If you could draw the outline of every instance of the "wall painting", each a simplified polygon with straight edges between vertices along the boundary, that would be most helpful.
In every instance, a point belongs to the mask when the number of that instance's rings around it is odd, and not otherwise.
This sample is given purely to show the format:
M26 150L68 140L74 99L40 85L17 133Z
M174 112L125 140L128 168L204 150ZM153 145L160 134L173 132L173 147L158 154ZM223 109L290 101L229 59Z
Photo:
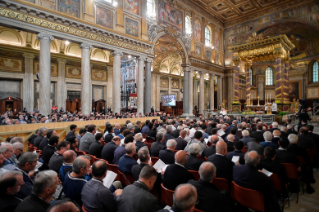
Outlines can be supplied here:
M101 25L108 28L113 28L113 11L107 9L99 6L97 6L96 9L96 24Z
M164 0L159 0L158 3L158 18L159 22L166 23L167 23L176 27L177 27L181 32L183 24L182 19L183 21L183 16L182 12L174 9L168 4L163 1Z
M289 93L288 91L289 96L289 100L292 102L295 98L296 100L299 99L301 96L301 81L289 81L288 83Z
M58 0L58 5L59 11L78 18L80 17L80 0Z
M215 37L214 35L215 39L214 45L216 46L214 46L217 51L219 51L220 44L220 40L219 31L220 30L215 31Z
M196 20L194 25L195 31L195 42L201 42L202 40L202 36L201 25L199 21L200 20Z
M139 13L139 0L124 0L124 9L128 10L128 11L138 15Z
M137 21L132 20L128 18L126 18L126 25L125 30L126 28L126 34L132 35L133 36L138 37L138 33L139 35L138 30L139 32L138 28L138 24L139 25Z
M195 54L201 56L202 48L200 46L196 46L195 49Z

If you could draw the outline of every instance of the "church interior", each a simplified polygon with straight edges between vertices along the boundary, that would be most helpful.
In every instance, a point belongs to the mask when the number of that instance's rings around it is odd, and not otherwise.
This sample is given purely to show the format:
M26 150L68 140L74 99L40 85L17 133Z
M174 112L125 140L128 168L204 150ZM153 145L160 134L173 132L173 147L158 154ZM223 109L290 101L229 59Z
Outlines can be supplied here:
M35 107L43 114L50 114L53 106L68 112L81 111L83 115L109 108L115 114L130 110L139 115L153 113L165 113L175 117L189 117L202 116L207 118L220 112L253 117L259 115L264 123L270 124L275 121L281 124L300 110L301 105L311 117L313 124L319 122L319 0L314 0L0 0L0 113L4 114L9 110L16 114L21 111L33 111ZM292 206L284 211L309 211L319 211L314 198L318 198L318 191L313 195L302 195L299 205L291 201ZM317 180L319 173L314 173ZM309 200L308 205L302 205Z

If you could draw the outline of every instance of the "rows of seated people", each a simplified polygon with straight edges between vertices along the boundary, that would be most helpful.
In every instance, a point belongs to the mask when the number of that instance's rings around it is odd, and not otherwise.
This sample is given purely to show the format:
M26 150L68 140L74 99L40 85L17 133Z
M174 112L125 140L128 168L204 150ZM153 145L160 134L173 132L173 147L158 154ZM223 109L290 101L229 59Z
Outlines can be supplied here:
M236 199L230 189L235 185L263 193L264 210L268 212L282 211L277 199L286 199L290 193L299 193L299 178L305 183L307 194L315 192L311 184L316 183L313 174L313 167L317 165L318 159L316 151L318 135L313 132L314 126L301 127L299 132L294 131L291 125L284 126L279 130L278 123L274 122L268 130L258 118L254 122L231 120L227 117L217 117L212 120L159 120L146 121L143 126L138 120L134 125L128 121L125 126L106 124L105 132L98 132L96 126L89 124L78 132L77 125L70 125L70 131L61 142L55 130L42 127L28 139L30 151L23 153L23 140L18 137L10 137L0 145L0 211L63 211L62 208L68 211L124 211L223 211L245 211L249 205L234 203ZM109 187L104 186L104 180L110 171L114 172L118 175ZM273 179L260 171L264 169L279 177L280 186L274 186ZM166 164L164 168L156 169L152 166L159 160ZM298 177L293 178L287 168L292 166ZM171 209L162 209L166 204L171 205ZM167 191L171 191L174 196L168 196ZM36 164L43 164L39 168Z

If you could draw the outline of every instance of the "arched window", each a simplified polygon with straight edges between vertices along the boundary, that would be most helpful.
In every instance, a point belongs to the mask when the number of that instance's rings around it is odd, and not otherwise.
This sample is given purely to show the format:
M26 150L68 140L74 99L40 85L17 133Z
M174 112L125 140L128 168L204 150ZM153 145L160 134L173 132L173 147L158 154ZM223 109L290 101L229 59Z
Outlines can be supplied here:
M154 0L147 0L147 15L150 17L155 16L154 7Z
M250 84L251 85L253 85L253 73L251 67L249 70Z
M316 61L315 63L314 61L312 73L313 80L314 84L316 82L318 82L318 70L319 66L318 68L318 62Z
M207 46L211 46L211 31L209 27L205 27L205 45Z
M268 67L266 70L266 85L273 85L273 72L272 68Z
M191 34L192 30L191 29L191 21L189 17L187 16L185 16L185 30L186 34Z

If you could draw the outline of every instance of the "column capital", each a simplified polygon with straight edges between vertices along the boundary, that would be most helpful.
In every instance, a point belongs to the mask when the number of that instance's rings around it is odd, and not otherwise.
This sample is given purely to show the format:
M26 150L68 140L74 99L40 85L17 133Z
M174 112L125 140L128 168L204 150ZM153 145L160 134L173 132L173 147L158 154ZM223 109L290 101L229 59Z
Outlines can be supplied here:
M91 44L87 43L80 43L82 44L78 47L81 49L92 49L93 47Z
M112 55L117 56L123 56L123 53L121 51L117 50L116 50L112 52Z
M67 59L58 58L57 61L59 63L67 63Z
M191 71L191 67L185 64L180 65L182 66L184 72L190 72Z
M139 56L141 57L138 57L138 61L145 61L147 59L143 56Z
M51 41L54 40L54 37L51 35L47 33L42 32L38 34L37 37L38 40L47 39Z
M215 77L215 73L210 73L210 77Z
M146 58L146 62L148 63L152 63L153 62L153 58Z
M35 55L31 53L23 53L23 55L22 55L24 58L33 59L35 58Z

